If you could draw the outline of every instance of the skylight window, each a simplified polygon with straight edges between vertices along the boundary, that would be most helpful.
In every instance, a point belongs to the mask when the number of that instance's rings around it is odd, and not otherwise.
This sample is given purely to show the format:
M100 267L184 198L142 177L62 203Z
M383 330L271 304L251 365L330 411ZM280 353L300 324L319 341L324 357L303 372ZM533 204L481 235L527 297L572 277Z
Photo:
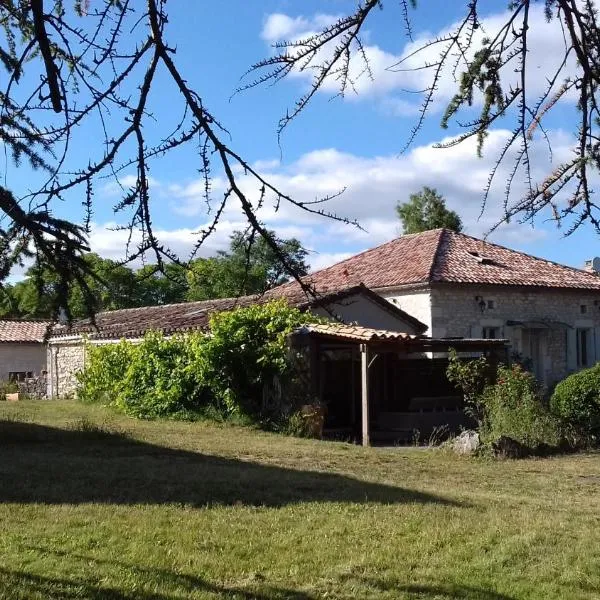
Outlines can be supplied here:
M483 255L476 251L468 251L468 254L475 258L480 264L489 265L494 264L494 260L491 258L487 256Z

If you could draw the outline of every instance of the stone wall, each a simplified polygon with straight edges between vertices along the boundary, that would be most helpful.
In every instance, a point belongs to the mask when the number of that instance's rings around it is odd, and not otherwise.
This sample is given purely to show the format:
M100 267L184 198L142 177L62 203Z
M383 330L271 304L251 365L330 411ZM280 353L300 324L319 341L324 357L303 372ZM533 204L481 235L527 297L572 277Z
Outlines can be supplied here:
M51 341L48 347L48 395L50 398L57 397L61 398L73 396L75 392L77 383L76 374L85 368L85 356L86 352L84 342L80 340L66 342L60 341Z
M577 368L576 359L576 328L586 328L590 331L589 362L593 364L597 357L600 361L600 294L587 291L518 289L495 286L465 286L439 285L431 288L432 337L460 336L465 337L482 337L485 327L497 328L499 335L510 340L513 350L527 355L531 349L530 328L539 326L540 366L539 378L546 383L555 382ZM520 321L522 325L511 325L509 321ZM549 323L551 327L544 327L543 323Z

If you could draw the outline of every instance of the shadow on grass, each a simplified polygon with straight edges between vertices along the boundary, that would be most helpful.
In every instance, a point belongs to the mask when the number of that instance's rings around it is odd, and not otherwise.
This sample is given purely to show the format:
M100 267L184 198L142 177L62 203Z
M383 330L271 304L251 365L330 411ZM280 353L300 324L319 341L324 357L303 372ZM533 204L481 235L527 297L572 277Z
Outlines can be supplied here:
M178 591L155 592L145 591L138 586L134 592L107 586L99 587L86 580L56 578L12 571L0 567L0 581L5 591L18 590L25 595L19 597L39 597L68 600L82 597L94 600L105 598L109 600L175 600L179 598L187 598L194 594L207 593L220 598L233 598L241 600L314 600L319 596L291 589L271 586L259 580L245 588L218 585L195 575L172 572L164 569L136 566L116 560L107 560L40 547L28 548L43 555L52 554L64 558L71 564L78 561L88 565L92 564L122 573L127 572L133 574L146 587L154 590L161 589ZM516 600L516 598L480 587L450 584L410 584L406 585L369 578L359 578L362 584L381 593L391 593L398 597L415 599L460 600Z
M459 584L430 582L426 584L407 584L396 581L388 581L367 577L359 577L360 582L381 592L392 593L399 597L416 599L457 600L518 600L514 597L506 595L487 588Z
M179 600L190 597L190 594L209 594L213 597L243 600L317 600L313 596L300 592L284 588L264 587L256 591L216 585L198 577L186 575L179 576L170 573L170 577L164 582L168 585L175 585L178 591L174 593L167 593L148 591L136 587L135 591L128 591L114 587L94 585L90 582L79 579L69 579L37 575L29 573L13 571L0 567L0 583L6 598L42 598L50 600L72 600L85 598L87 600Z
M297 470L158 446L129 438L125 435L104 430L88 424L77 430L63 430L22 422L0 421L0 503L81 503L148 504L175 503L196 506L223 505L282 506L292 503L318 502L436 503L455 506L464 506L444 498L403 488L367 482L339 474Z

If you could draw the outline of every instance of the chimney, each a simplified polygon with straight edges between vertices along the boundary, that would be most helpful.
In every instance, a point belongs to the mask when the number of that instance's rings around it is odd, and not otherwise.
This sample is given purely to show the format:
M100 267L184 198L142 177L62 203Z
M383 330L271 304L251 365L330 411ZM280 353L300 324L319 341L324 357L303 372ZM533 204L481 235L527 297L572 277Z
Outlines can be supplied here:
M585 263L584 270L591 273L596 274L600 274L600 257L595 257L592 259L586 260Z

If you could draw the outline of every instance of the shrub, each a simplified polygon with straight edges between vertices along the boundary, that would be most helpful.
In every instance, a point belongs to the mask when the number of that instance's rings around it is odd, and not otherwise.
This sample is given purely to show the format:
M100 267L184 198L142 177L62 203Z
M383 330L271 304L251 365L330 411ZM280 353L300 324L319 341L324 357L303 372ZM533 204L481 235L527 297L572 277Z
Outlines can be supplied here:
M128 414L141 418L151 418L197 412L209 399L209 393L205 379L205 370L202 355L205 338L200 332L165 338L161 333L151 332L144 337L143 343L132 345L127 369L115 400L116 405Z
M85 371L77 374L78 383L77 396L82 402L91 403L111 404L117 398L135 347L129 342L123 340L116 344L94 345L88 344L85 349L87 356Z
M283 423L294 410L293 402L286 395L287 385L293 378L293 366L287 343L287 335L300 324L319 319L289 306L283 300L265 304L255 305L217 314L212 317L210 335L191 333L167 338L157 332L149 332L139 344L123 341L119 343L88 347L88 358L85 372L79 375L78 397L84 402L97 402L114 406L132 416L143 418L167 416L190 418L200 415L221 415L245 421L272 421ZM262 391L275 380L281 393L274 404L265 407Z
M487 360L484 356L479 357L475 359L460 359L454 349L451 349L449 353L449 363L446 372L449 381L458 387L463 393L467 411L477 420L481 420L481 408L479 405L479 401L485 388L488 383L490 370Z
M292 363L288 346L288 335L296 328L308 322L321 320L320 318L291 307L283 300L277 300L266 304L255 305L213 315L210 322L211 335L204 348L205 354L207 379L214 395L223 408L231 413L241 413L253 418L279 420L287 417L293 408L283 396L273 407L264 407L263 402L263 390L275 380L284 394L293 374Z
M600 362L593 367L580 371L569 376L557 384L551 397L550 403L551 411L564 421L580 429L586 435L598 435L600 431Z
M517 364L511 367L499 366L496 383L487 387L480 398L483 411L483 417L480 428L480 432L483 441L491 443L501 438L509 438L518 442L534 453L543 446L559 447L563 437L560 423L550 412L542 400L540 391L535 377Z

